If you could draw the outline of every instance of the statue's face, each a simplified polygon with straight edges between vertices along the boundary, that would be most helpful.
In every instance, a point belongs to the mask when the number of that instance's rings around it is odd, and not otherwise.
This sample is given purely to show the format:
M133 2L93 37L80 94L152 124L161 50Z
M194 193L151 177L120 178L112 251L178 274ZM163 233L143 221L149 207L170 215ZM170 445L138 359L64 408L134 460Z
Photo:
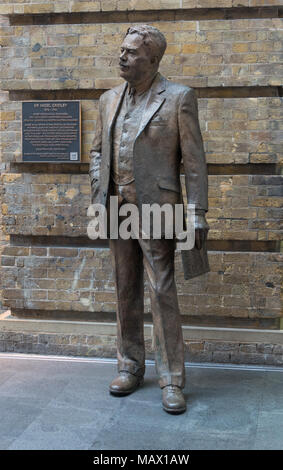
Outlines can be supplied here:
M139 82L146 79L151 76L153 72L156 68L156 61L152 61L151 52L149 48L143 44L143 39L140 35L136 34L129 34L125 38L121 47L121 51L119 63L120 69L120 76L131 83Z

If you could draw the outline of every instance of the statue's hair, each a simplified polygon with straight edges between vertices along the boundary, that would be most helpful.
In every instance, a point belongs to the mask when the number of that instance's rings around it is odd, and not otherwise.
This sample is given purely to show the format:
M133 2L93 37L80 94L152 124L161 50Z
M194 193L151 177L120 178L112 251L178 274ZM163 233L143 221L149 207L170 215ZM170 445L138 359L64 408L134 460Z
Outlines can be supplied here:
M150 48L152 56L157 56L160 63L167 46L167 43L165 37L161 31L154 27L149 25L137 25L129 28L126 33L125 37L130 34L138 34L142 36L144 44Z

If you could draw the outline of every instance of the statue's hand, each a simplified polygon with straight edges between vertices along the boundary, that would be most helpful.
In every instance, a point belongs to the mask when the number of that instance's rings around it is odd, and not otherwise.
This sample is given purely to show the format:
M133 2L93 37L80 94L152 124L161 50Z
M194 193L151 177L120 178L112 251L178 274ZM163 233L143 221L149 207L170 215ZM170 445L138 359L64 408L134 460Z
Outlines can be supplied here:
M195 244L196 248L200 250L202 247L206 239L209 228L209 226L206 220L205 215L205 211L200 211L199 209L198 213L196 210L195 219Z

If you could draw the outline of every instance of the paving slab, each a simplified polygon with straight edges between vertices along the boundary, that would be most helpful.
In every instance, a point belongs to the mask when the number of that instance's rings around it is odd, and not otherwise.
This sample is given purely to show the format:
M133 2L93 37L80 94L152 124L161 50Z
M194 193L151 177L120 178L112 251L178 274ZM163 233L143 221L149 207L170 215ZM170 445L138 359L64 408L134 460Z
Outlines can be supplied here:
M283 450L283 410L281 407L281 411L276 410L272 411L261 411L259 414L256 437L254 445L254 449L263 450Z
M108 387L117 370L116 360L29 355L25 354L1 353L0 358L0 449L19 450L176 450L198 450L283 449L283 369L276 367L199 364L186 365L186 385L184 391L188 408L185 414L174 416L163 411L161 403L162 392L159 387L153 361L147 361L144 386L131 395L124 397L115 397L109 394Z

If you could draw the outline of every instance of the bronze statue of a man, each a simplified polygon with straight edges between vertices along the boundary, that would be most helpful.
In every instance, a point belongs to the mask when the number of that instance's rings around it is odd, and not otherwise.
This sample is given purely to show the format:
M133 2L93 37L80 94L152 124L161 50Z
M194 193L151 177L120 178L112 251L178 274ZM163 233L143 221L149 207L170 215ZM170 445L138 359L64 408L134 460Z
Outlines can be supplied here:
M198 117L197 99L193 89L169 81L158 72L159 63L166 49L166 39L158 29L147 25L138 25L128 29L122 45L119 63L121 76L127 82L104 93L99 100L99 115L90 156L90 174L92 193L92 202L101 204L107 207L110 195L118 196L119 208L126 203L135 204L140 212L143 204L169 204L173 206L182 202L180 179L180 165L182 159L188 203L195 205L195 251L206 250L205 244L208 227L205 216L208 207L207 198L207 171ZM162 401L164 410L175 415L186 411L186 403L182 392L185 382L184 359L184 348L174 273L174 258L176 238L168 239L162 234L160 239L148 238L110 239L110 247L114 268L117 298L117 341L118 375L110 385L110 393L119 396L130 394L142 384L145 371L144 323L144 288L143 273L145 268L148 276L154 328L156 367L162 392ZM189 251L183 259L184 268L190 272L190 278L205 271L198 265L198 256L189 257Z

